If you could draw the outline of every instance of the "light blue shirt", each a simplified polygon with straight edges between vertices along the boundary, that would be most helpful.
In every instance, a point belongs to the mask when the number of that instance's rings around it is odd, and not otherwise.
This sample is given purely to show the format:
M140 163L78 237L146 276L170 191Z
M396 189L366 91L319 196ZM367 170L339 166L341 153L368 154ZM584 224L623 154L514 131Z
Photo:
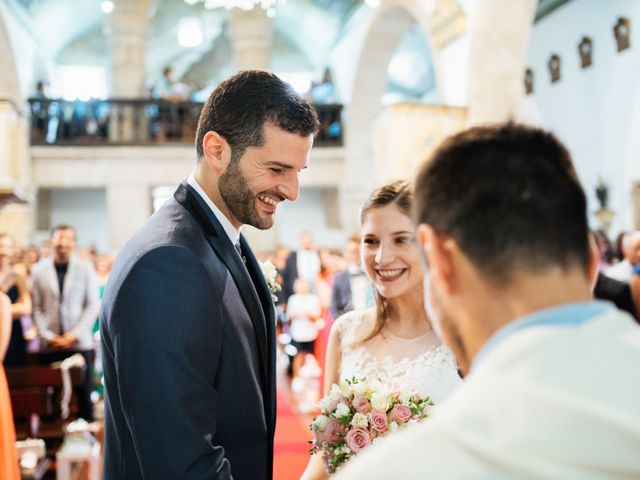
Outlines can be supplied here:
M507 324L492 335L485 343L475 357L469 370L473 371L486 355L508 336L515 332L529 327L538 326L579 326L599 316L609 310L615 308L612 303L605 301L591 301L587 302L572 303L540 310L522 317Z

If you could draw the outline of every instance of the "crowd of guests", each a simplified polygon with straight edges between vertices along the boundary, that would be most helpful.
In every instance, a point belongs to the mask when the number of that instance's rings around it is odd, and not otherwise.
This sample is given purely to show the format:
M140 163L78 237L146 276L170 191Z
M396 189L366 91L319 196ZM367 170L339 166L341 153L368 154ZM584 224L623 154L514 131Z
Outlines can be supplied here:
M93 420L93 404L90 393L99 385L99 378L94 367L96 356L99 305L112 263L110 255L100 255L94 247L77 249L75 229L67 224L54 227L49 238L39 247L20 248L8 234L0 234L0 295L6 296L11 305L11 324L8 344L3 361L4 368L22 367L33 364L48 365L77 354L83 358L86 365L84 387L78 390L78 416L89 421Z
M279 245L274 252L268 252L260 256L262 260L269 260L274 264L278 272L278 279L281 289L277 294L278 330L286 335L280 337L285 342L284 351L290 356L291 362L288 371L295 383L301 367L310 354L321 364L324 358L329 333L333 320L347 312L373 306L373 291L371 283L365 274L360 261L360 236L354 235L347 240L342 250L316 246L313 236L310 232L303 232L300 236L298 249L291 250L283 245Z
M595 231L593 237L599 249L601 258L597 280L594 289L594 297L613 302L620 309L628 312L640 321L640 231L628 231L620 233L616 238L615 244L611 242L603 231Z

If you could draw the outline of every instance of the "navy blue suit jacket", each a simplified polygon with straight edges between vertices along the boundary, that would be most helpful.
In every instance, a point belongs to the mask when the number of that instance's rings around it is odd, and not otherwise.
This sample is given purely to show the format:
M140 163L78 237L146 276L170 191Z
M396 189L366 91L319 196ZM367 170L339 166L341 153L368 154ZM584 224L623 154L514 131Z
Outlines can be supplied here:
M246 241L240 237L246 266L221 226L202 198L185 182L179 186L175 194L124 247L117 258L106 289L101 316L105 393L105 434L104 479L271 479L276 408L274 307L261 271Z

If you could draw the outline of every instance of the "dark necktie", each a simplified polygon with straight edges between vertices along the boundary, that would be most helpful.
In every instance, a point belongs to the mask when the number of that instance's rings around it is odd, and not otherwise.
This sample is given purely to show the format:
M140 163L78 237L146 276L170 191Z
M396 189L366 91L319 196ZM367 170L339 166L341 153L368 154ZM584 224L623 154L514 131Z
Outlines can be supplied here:
M240 240L239 240L234 244L234 248L235 248L244 264L246 265L246 256L245 258L242 254L242 249L240 244Z

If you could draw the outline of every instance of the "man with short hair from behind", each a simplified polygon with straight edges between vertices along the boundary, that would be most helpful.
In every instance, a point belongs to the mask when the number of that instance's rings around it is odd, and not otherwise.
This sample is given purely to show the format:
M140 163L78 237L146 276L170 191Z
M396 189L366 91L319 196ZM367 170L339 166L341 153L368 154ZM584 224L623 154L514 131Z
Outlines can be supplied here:
M443 403L434 407L432 416L422 424L384 440L355 458L336 479L438 479L591 479L640 478L640 383L635 381L640 360L640 329L631 317L609 303L591 300L591 283L597 271L598 258L589 249L586 201L566 148L549 132L512 124L473 128L447 139L421 169L415 184L417 238L427 262L425 277L425 305L435 326L456 356L465 377L464 384Z

